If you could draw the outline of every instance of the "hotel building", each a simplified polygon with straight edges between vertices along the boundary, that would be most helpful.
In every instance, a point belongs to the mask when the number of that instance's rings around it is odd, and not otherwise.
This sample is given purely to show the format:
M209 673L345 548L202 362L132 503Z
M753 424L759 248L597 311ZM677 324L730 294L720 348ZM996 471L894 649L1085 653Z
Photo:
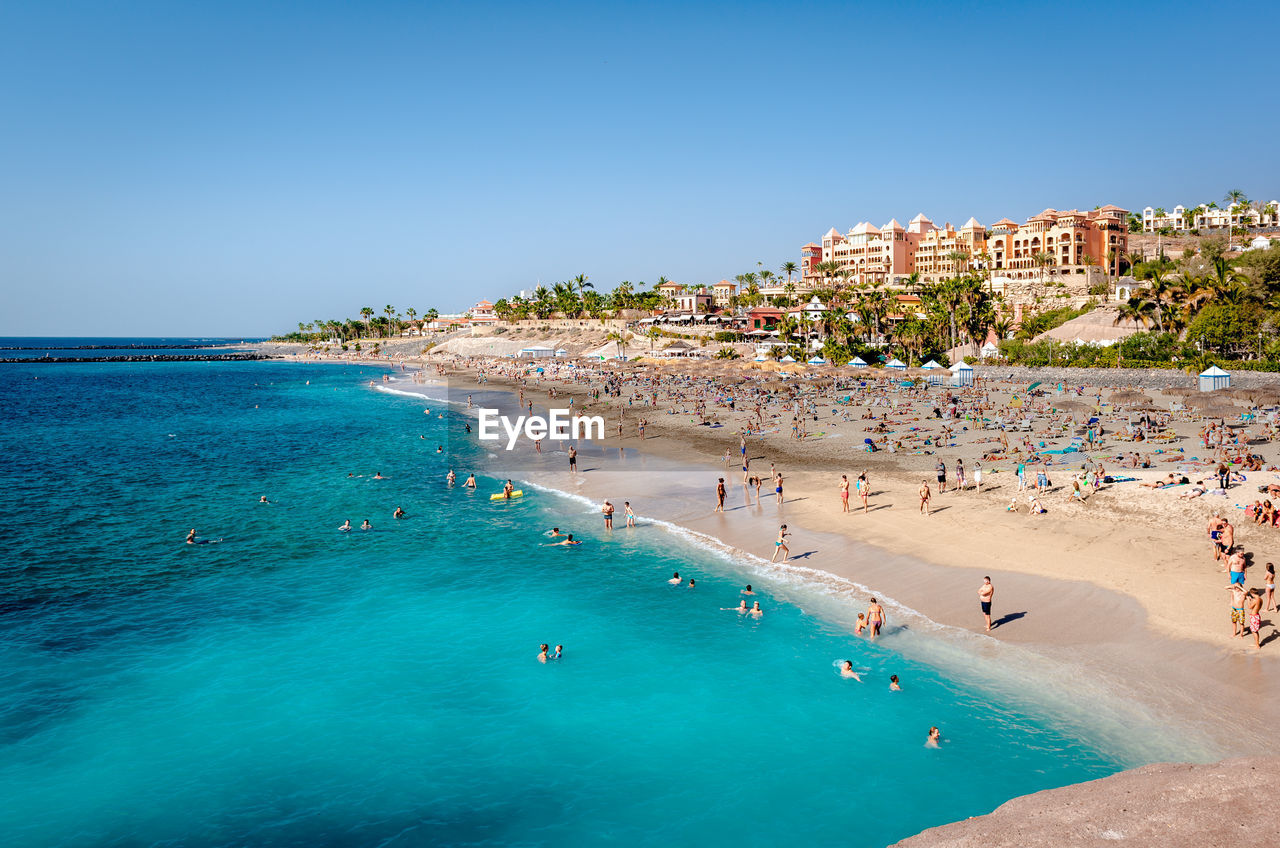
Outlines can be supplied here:
M1118 260L1127 250L1127 211L1110 205L1086 212L1047 209L1021 225L1006 218L994 225L990 233L973 217L957 230L949 223L939 227L921 213L914 217L905 228L894 218L880 228L864 221L843 235L832 227L822 238L821 244L808 243L801 250L801 266L806 291L823 285L823 273L815 269L822 263L835 262L853 284L894 285L917 273L923 282L937 282L974 270L989 270L992 278L1027 279L1041 275L1034 256L1042 252L1050 256L1044 275L1087 274L1087 265L1106 267L1109 257L1113 260L1112 273L1118 272ZM958 261L952 255L958 252L966 255Z

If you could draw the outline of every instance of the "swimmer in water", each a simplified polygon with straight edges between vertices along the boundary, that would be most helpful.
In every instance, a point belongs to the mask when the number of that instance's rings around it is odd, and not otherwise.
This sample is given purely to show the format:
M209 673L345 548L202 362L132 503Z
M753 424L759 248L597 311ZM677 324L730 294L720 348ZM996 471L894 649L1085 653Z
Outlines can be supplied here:
M563 646L558 644L555 648L552 658L557 660L562 658Z
M902 691L899 683L899 679L896 674L890 676L890 685L889 687L890 691Z
M695 579L691 578L688 583L688 588L694 588L696 583Z
M581 544L579 541L575 541L572 534L568 534L564 541L549 544L548 546L575 546Z
M387 479L381 475L380 471L379 470L378 472L376 472L372 479L379 480Z
M509 499L512 497L514 490L514 486L511 480L509 478L505 483L502 492L504 499Z
M477 486L475 478L472 472L464 483L465 488L475 489Z
M222 538L211 540L198 540L196 536L196 529L191 529L186 539L186 544L200 544L200 545L217 543L222 541Z
M856 679L858 682L862 682L862 678L853 668L851 661L846 660L840 670L841 677Z
M352 529L350 520L348 519L338 528L340 531L347 532Z
M372 529L372 526L368 519L365 519L359 529L364 530L368 530Z
M443 453L443 447L442 445L438 445L437 450L437 454L439 454Z
M941 740L939 729L935 726L929 729L928 736L925 746L932 748L938 748Z
M540 651L537 658L539 662L546 663L548 659L548 652L549 648L548 644L544 643L540 647Z
M186 538L186 544L196 544L196 531L193 527L190 531Z
M450 469L447 475L447 483L449 487L453 487L456 482L456 475L452 469Z
M855 626L855 635L861 636L866 628L865 613L857 613L857 620Z
M680 576L678 572L674 572L673 577L669 580L667 582L672 585L678 585L682 582L682 578Z
M551 531L547 535L551 537L560 537L564 535L560 531L558 527L553 527Z
M760 618L763 614L763 610L761 609L759 601L755 601L752 607L749 612L755 617Z
M397 507L393 514L393 519L401 519L406 517L406 514L401 507Z
M260 497L259 503L267 504L271 503L269 502L265 495Z
M743 595L753 595L755 594L752 588L752 584L748 584L742 592Z
M745 599L743 599L737 607L727 608L721 608L722 611L735 611L741 614L749 612Z

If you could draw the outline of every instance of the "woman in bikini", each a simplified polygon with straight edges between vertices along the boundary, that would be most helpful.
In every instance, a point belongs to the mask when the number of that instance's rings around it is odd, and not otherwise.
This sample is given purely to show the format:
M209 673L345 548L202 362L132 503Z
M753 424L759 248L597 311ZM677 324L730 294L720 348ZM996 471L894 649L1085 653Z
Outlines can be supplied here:
M770 562L775 562L779 553L783 554L782 562L786 561L789 555L789 549L785 542L785 538L790 535L787 530L787 525L784 524L780 526L777 538L775 542L775 552Z
M866 614L867 618L868 636L873 639L878 636L885 621L885 613L876 598L872 597Z
M863 471L856 480L857 489L863 508L864 514L868 514L869 483L866 471Z
M1276 608L1274 599L1275 577L1275 568L1272 562L1267 562L1265 568L1265 593L1266 611L1271 611Z
M849 513L849 489L850 485L846 475L841 474L840 488L841 508L841 513Z

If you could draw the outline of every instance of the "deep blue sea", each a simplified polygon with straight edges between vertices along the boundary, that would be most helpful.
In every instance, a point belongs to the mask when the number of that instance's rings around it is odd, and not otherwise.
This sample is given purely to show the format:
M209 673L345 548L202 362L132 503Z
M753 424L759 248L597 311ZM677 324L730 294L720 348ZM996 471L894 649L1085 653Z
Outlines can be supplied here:
M467 440L462 415L423 415L425 401L373 391L366 384L382 372L353 366L222 362L0 366L0 733L0 833L6 846L538 846L883 845L930 826L989 811L1012 796L1112 773L1128 763L891 648L855 638L841 626L764 590L760 620L720 610L737 604L744 578L731 562L651 524L606 538L595 516L574 499L535 491L512 503L489 502L506 470ZM542 545L550 525L571 529L587 541L576 550ZM444 485L449 465L481 478L479 494ZM535 659L539 642L564 643L565 658L542 665ZM864 683L840 678L832 663L848 656L864 674ZM946 743L936 750L923 746L929 726L941 726ZM698 580L693 590L665 584L673 569ZM374 529L344 533L337 526L368 518ZM900 674L905 691L889 692L888 675ZM191 528L213 544L183 544Z
M254 346L253 341L240 338L135 338L101 337L52 338L47 337L0 337L0 359L63 358L101 358L114 356L141 355L207 354L244 350ZM219 350L208 350L204 348L219 348Z

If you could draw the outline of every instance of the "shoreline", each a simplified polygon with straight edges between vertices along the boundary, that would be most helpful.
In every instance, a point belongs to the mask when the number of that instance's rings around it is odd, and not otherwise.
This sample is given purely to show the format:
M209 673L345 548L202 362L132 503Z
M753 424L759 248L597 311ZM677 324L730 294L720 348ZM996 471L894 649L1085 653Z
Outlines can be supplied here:
M944 541L927 544L913 534L902 493L873 484L872 506L880 509L869 516L854 515L841 527L835 497L824 500L812 495L824 474L829 488L832 474L808 469L788 475L788 497L783 519L816 540L804 567L877 591L939 626L1015 646L1072 673L1077 686L1115 693L1119 699L1133 702L1156 725L1181 725L1179 731L1198 738L1196 755L1165 754L1156 758L1209 760L1268 748L1267 730L1280 713L1272 704L1280 688L1269 680L1274 661L1266 651L1223 650L1221 642L1174 628L1152 616L1134 593L1069 574L1050 574L1006 558L1008 546L1024 544L1015 538L964 565L955 565L938 551L962 551L957 537L972 533L958 510L944 509L928 521L951 514ZM776 524L757 512L749 522L711 515L711 490L716 476L725 476L709 453L678 438L608 438L605 446L686 466L685 474L703 480L706 502L700 506L677 498L651 496L670 507L639 505L636 511L704 536L748 557L770 548ZM621 484L602 469L584 473L570 490L554 473L527 475L538 486L599 501L608 496L620 508L624 493L636 490L633 479ZM988 572L999 588L997 616L1015 614L990 636L982 635L976 600L976 587ZM491 376L482 384L466 373L451 371L446 379L450 390L474 393L500 392L513 399L517 386ZM562 397L583 398L580 386L555 384ZM1042 546L1051 540L1052 528L1035 527ZM1219 715L1212 704L1231 703L1229 715ZM763 515L772 515L775 508L767 497ZM985 535L967 541L985 545L991 540ZM1209 576L1221 586L1224 578Z

